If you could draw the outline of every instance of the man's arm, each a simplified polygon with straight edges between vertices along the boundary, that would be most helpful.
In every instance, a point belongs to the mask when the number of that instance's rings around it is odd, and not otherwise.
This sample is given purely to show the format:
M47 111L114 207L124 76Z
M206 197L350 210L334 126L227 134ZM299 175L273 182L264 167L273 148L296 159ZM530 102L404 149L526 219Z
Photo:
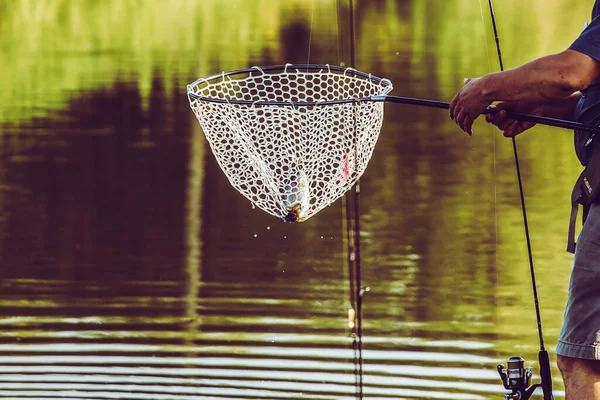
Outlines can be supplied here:
M541 102L554 101L568 98L575 92L585 88L600 76L600 62L585 54L572 50L567 50L558 54L542 57L518 67L507 71L489 74L481 78L469 81L450 103L450 117L466 132L471 133L472 123L493 101L512 101Z

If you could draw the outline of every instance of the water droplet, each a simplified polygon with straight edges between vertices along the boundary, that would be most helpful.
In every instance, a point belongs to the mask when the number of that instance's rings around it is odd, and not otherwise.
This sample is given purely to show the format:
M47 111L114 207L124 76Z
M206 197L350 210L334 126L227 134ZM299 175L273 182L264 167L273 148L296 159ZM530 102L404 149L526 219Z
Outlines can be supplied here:
M270 226L267 226L267 230L270 230Z
M321 236L321 240L322 239L325 237Z
M288 238L286 237L288 236L284 236L284 239Z
M255 239L258 235L256 234L254 234Z

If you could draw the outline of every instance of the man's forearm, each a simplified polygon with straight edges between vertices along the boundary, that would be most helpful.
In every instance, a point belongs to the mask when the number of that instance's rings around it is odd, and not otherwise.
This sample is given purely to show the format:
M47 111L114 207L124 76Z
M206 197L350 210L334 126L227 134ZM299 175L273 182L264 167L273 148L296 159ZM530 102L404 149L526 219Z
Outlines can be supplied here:
M469 80L450 103L449 110L450 118L454 120L463 131L471 134L473 121L493 102L497 101L537 103L539 105L559 101L561 106L552 111L563 116L568 115L566 105L575 105L575 98L571 98L574 93L584 89L600 76L600 62L585 54L572 50L566 50L561 53L540 58L516 68L502 72L489 74L479 79Z
M543 102L567 99L574 93L585 88L597 77L598 71L597 62L586 55L575 51L568 50L561 53L540 58L516 68L501 72L489 74L482 78L481 87L483 97L490 101L514 101Z

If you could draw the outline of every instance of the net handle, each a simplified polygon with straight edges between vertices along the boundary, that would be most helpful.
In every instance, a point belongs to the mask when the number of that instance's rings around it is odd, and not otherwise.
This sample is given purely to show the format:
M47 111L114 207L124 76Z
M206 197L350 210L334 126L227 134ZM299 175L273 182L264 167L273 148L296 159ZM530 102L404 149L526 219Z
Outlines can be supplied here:
M203 101L209 101L215 103L244 105L263 106L288 106L299 107L304 106L308 107L313 106L328 106L355 103L378 102L386 102L422 106L443 109L449 109L449 103L440 101L385 95L365 97L352 99L328 100L312 102L289 102L267 101L232 100L208 98L191 93L187 93L191 98ZM591 126L572 121L512 112L507 112L507 117L515 120L529 122L549 126L573 130L577 130L594 133L600 133L600 127ZM486 109L481 115L486 115L492 113ZM383 82L387 79L381 79Z
M519 113L508 111L507 114L507 118L549 126L573 130L577 130L595 133L600 133L600 128L595 126L587 125L577 122L559 119ZM449 109L450 103L446 102L411 98L394 96L372 96L369 98L357 100L360 101L374 101L407 104L423 106L444 109ZM494 113L486 109L481 115L485 115Z

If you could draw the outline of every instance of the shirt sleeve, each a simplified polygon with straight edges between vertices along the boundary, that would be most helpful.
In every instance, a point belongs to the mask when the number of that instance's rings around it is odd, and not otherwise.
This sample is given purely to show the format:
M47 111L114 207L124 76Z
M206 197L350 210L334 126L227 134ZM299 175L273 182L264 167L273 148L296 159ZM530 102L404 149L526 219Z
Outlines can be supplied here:
M569 48L570 49L587 55L600 62L600 15L592 20L591 22Z

